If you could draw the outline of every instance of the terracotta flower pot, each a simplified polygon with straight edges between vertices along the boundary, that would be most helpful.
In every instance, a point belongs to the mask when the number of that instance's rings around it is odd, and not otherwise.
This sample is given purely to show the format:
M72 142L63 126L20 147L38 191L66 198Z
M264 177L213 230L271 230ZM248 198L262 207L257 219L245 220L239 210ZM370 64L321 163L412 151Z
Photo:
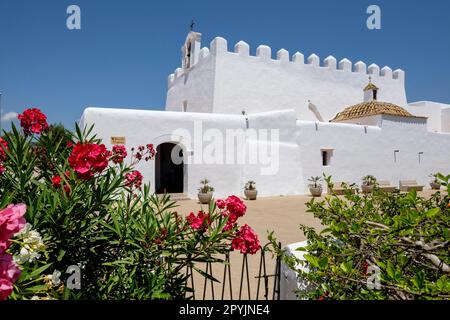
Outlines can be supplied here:
M198 198L201 204L209 204L212 198L213 194L212 192L207 192L209 193L198 193Z
M363 185L361 186L363 193L372 193L374 188L374 186L372 185Z
M245 195L248 201L249 200L256 200L257 196L257 191L256 189L254 190L244 190Z
M320 197L322 194L322 188L320 187L310 187L309 189L312 196L315 197Z
M430 185L433 190L440 190L441 186L440 184L435 182L431 182Z

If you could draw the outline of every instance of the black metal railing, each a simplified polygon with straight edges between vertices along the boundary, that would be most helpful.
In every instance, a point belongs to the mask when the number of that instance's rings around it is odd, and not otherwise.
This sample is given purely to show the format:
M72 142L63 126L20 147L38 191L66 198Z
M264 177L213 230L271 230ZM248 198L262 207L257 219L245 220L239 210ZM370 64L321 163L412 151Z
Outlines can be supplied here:
M225 300L227 289L229 292L229 299L232 300L236 296L233 291L233 288L239 288L238 300L279 300L280 296L280 278L281 260L278 258L268 257L268 249L269 243L262 247L259 253L259 265L257 274L252 275L249 266L249 259L257 259L257 256L252 256L247 254L239 255L241 261L233 261L236 264L232 266L230 256L230 252L226 253L223 260L223 274L222 281L217 280L213 274L213 264L210 262L206 262L204 272L208 276L194 277L192 264L186 271L187 283L190 288L190 293L185 297L188 299L199 299L195 284L199 281L203 281L203 286L201 294L201 300L210 299L214 300L219 297L216 294L216 289L221 290L220 299ZM240 269L240 276L232 278L232 272ZM274 272L268 274L269 264L273 266L274 261ZM256 289L256 294L252 296L252 289ZM215 284L219 285L219 288L215 288ZM273 282L271 285L271 278L273 278ZM210 295L207 295L209 289ZM281 242L279 246L281 249Z

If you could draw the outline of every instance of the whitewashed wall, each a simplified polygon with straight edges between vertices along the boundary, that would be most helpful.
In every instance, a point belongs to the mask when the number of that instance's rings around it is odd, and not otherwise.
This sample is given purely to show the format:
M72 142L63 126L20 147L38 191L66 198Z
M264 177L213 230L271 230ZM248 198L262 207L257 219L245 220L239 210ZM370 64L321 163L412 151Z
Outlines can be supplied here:
M122 136L126 138L127 149L141 144L152 143L156 146L164 142L173 142L173 131L184 128L193 138L195 122L201 121L204 129L213 128L224 135L227 129L240 129L244 137L236 140L236 150L249 150L255 146L269 148L271 141L270 137L259 136L255 139L246 137L245 129L277 129L279 133L279 168L271 175L262 174L261 168L268 168L270 164L185 164L185 193L192 198L196 197L199 181L203 178L209 179L216 190L215 197L224 197L231 194L242 195L245 182L249 180L255 180L260 196L271 196L308 193L307 178L325 173L333 176L335 181L344 181L360 183L363 176L369 174L376 176L379 180L389 180L395 186L401 179L416 180L420 183L428 186L430 173L440 172L450 175L450 134L427 132L426 120L381 116L381 127L350 124L298 121L294 110L288 110L255 114L246 116L234 115L114 109L88 108L83 113L81 125L95 124L94 130L109 148L111 136ZM137 167L143 174L145 178L154 187L155 174L154 161L146 162L142 161ZM321 149L334 150L329 167L322 167ZM184 144L184 157L194 157L195 147ZM394 159L394 150L398 150L396 163ZM421 157L419 164L419 152Z
M259 194L265 196L285 194L299 194L303 192L302 185L301 168L299 160L299 148L292 133L296 130L295 114L292 110L251 116L248 120L249 127L259 129L279 129L281 145L279 158L280 165L273 175L261 175L261 168L269 168L270 164L255 165L233 164L186 164L184 169L185 181L184 193L191 197L196 197L199 181L204 178L210 180L215 189L215 197L223 197L233 194L242 195L245 182L249 180L256 180ZM233 115L194 113L188 113L120 109L86 108L81 119L81 126L95 124L94 132L101 138L107 147L111 148L110 140L111 136L125 137L127 150L131 154L130 147L152 143L156 146L165 142L174 142L173 136L174 130L186 129L194 140L194 123L201 121L204 130L212 128L226 136L226 129L239 129L242 133L242 139L235 139L236 150L249 150L251 144L261 144L266 146L266 141L253 141L246 138L245 131L247 125L245 117L241 115ZM155 184L155 170L154 161L147 162L143 161L137 167L143 174L146 182L150 182L153 191ZM186 144L184 146L184 157L195 157L195 147ZM209 144L204 141L204 147Z
M421 101L417 102L411 103L405 108L410 112L418 116L423 116L428 118L428 130L432 132L450 132L449 127L450 119L446 119L446 113L450 109L450 105L446 104L427 101Z
M324 119L329 120L344 108L363 101L363 88L367 85L369 76L373 77L373 82L380 88L379 100L391 102L403 106L407 104L404 83L405 73L401 70L392 71L389 67L381 68L373 63L369 66L362 62L354 63L345 58L338 62L332 55L322 61L314 54L305 59L303 54L297 52L292 56L283 48L275 54L269 46L259 46L256 50L256 55L251 54L249 44L239 41L231 52L225 39L218 37L211 42L207 58L201 59L193 69L185 72L177 71L178 77L170 75L166 110L179 111L183 100L189 100L189 105L193 106L189 111L200 112L211 112L206 109L205 99L212 102L212 113L240 114L243 109L248 113L288 109L294 109L300 120L317 120L316 116L308 108L308 99L316 106ZM207 94L212 95L206 99ZM205 53L208 48L203 48Z
M214 83L215 81L215 60L209 53L208 48L204 48L200 51L198 63L194 65L190 68L189 72L185 72L182 68L177 68L175 72L168 77L168 88L166 100L166 110L179 112L183 111L183 102L187 101L187 112L213 112Z
M441 172L445 174L450 174L450 134L427 132L425 122L418 120L406 120L398 121L398 118L383 116L381 128L377 126L365 126L353 124L319 123L304 121L297 121L299 133L297 140L301 151L301 162L303 166L303 173L306 177L322 175L323 172L333 176L333 180L361 183L361 178L365 175L370 174L375 176L380 180L388 180L397 187L401 179L415 180L429 187L429 173ZM322 166L321 149L334 149L330 164L327 168ZM396 163L394 159L394 150L399 150ZM423 153L419 164L419 152Z

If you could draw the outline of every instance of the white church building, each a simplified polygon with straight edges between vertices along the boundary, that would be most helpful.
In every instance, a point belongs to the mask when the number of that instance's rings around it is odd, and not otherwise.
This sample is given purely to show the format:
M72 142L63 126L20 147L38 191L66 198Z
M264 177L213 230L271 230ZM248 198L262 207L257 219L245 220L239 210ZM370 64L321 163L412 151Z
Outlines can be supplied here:
M132 146L153 143L158 152L154 161L140 163L137 168L157 193L181 193L192 198L196 197L200 180L206 177L215 189L215 198L233 194L242 195L245 182L255 180L259 196L295 195L308 193L308 177L326 174L333 176L333 180L361 183L361 178L369 174L398 186L400 180L416 180L419 184L428 185L430 174L438 172L450 175L450 105L425 101L408 103L405 87L405 72L362 62L353 63L347 59L337 60L332 55L322 60L315 53L306 58L299 52L292 55L282 49L273 54L270 47L263 45L257 47L254 56L248 44L242 41L229 48L227 41L219 36L213 39L208 47L201 47L201 33L190 31L182 48L181 66L169 75L165 111L102 108L90 107L85 109L80 122L82 126L95 124L94 131L109 148L114 144L125 144L129 153Z

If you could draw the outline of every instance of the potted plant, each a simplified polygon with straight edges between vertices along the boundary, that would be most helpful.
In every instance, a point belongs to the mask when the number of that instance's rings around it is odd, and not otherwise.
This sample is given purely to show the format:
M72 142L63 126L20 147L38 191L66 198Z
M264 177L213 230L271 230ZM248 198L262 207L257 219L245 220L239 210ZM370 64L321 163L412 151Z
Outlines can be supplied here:
M315 177L311 177L311 178L307 180L310 181L309 188L310 192L313 197L320 197L322 193L322 186L319 182L323 179L321 177L317 176Z
M212 198L214 189L213 187L209 185L210 181L206 179L204 179L199 182L203 185L199 188L198 198L201 204L209 204Z
M367 175L362 178L363 183L362 184L362 189L363 193L369 193L373 192L374 187L376 183L376 179L374 176L370 175Z
M248 181L245 185L245 187L244 192L247 199L248 200L256 200L257 196L256 183L253 181Z
M431 185L432 190L440 190L441 186L441 185L438 181L437 174L430 174L430 177L434 179L432 180L434 181L430 182L430 187Z

